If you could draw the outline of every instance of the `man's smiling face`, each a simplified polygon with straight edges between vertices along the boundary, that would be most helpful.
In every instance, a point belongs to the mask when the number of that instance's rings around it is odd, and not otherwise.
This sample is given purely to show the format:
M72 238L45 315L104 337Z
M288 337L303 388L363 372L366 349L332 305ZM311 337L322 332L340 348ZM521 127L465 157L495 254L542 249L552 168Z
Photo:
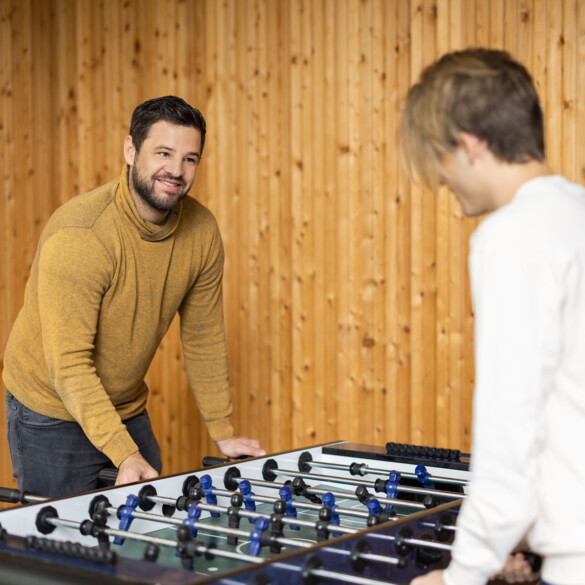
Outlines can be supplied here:
M129 188L134 197L138 197L147 208L162 219L186 196L194 182L201 154L201 134L198 129L186 126L174 125L164 121L160 121L153 124L147 137L143 142L139 152L135 150L130 137L126 138L125 149L126 160L131 167L129 178Z

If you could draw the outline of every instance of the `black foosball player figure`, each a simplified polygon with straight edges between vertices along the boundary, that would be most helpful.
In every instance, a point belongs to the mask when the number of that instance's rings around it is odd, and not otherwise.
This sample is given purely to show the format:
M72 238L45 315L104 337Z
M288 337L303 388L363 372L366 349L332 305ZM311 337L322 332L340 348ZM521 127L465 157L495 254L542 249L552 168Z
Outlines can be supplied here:
M5 349L3 376L8 392L6 398L9 446L19 490L40 496L57 497L97 489L100 470L113 465L118 468L116 484L155 478L161 470L161 454L146 411L148 392L144 379L158 346L178 312L186 371L208 432L224 456L264 455L258 441L237 436L230 422L231 411L222 302L224 251L216 220L206 208L189 195L203 154L207 124L200 112L175 95L146 100L133 111L129 134L122 145L126 163L119 178L86 194L74 197L55 211L42 232L26 289L24 305L16 320Z
M469 262L475 322L475 384L472 443L473 458L468 496L462 506L449 568L414 579L412 585L485 585L492 576L503 572L509 581L535 580L525 557L516 552L520 542L542 558L542 583L549 585L582 585L585 581L585 509L578 505L577 488L585 482L585 313L585 189L552 172L545 160L543 115L535 86L527 70L503 51L478 48L446 54L424 70L418 82L409 90L401 126L401 142L407 168L428 186L446 185L458 200L465 215L472 217L489 213L471 236Z
M284 533L284 525L283 518L285 515L287 506L285 500L277 499L273 505L273 512L270 517L270 552L275 553L280 553L282 546L278 541L279 538L283 537Z
M243 496L239 493L234 493L230 499L230 506L227 511L228 519L228 527L234 529L240 529L240 519L241 521L240 513L243 502ZM228 545L235 546L238 544L238 537L233 534L229 534L227 538Z

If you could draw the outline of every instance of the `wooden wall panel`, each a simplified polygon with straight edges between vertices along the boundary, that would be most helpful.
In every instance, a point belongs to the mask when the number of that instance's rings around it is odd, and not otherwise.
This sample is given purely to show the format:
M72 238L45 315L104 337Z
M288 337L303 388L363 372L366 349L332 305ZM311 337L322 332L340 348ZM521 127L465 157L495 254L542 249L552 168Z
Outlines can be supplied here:
M409 183L399 167L395 135L404 96L421 69L445 51L476 45L506 48L532 71L545 109L549 160L554 169L578 181L585 178L585 146L579 132L585 119L579 91L585 83L585 6L582 0L127 0L0 0L0 343L3 347L20 306L39 234L52 211L63 202L114 177L123 166L122 145L133 108L145 99L173 92L203 110L210 129L194 194L217 215L226 248L224 300L235 424L240 433L258 437L270 452L339 439L385 444L388 440L469 449L473 382L473 316L467 280L467 240L478 221L466 219L448 192L431 193ZM199 466L202 455L216 452L203 428L184 373L177 320L160 346L148 376L151 393L149 407L168 474ZM3 402L0 408L0 485L11 485Z

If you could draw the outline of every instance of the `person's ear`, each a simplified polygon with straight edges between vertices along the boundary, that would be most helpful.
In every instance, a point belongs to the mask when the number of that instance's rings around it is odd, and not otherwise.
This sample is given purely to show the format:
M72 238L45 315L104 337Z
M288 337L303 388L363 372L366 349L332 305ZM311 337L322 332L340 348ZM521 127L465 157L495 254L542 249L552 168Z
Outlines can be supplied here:
M465 132L459 132L459 138L460 142L465 152L469 164L473 165L475 161L485 149L486 143L478 137L476 135Z
M129 135L125 138L123 152L124 150L124 156L127 163L130 166L134 165L136 154L136 150L131 136Z

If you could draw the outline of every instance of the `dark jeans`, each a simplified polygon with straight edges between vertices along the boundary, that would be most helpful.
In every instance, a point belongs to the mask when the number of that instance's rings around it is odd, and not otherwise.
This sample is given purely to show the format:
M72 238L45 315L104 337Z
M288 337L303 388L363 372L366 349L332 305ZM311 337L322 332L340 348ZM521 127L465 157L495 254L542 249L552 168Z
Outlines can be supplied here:
M51 418L32 411L19 402L11 393L7 391L6 400L8 439L13 468L13 474L17 481L19 490L38 496L59 497L92 490L98 487L100 470L113 465L108 457L93 446L77 423ZM146 411L124 422L128 431L137 445L143 457L160 473L162 466L160 449L152 430L148 415Z

